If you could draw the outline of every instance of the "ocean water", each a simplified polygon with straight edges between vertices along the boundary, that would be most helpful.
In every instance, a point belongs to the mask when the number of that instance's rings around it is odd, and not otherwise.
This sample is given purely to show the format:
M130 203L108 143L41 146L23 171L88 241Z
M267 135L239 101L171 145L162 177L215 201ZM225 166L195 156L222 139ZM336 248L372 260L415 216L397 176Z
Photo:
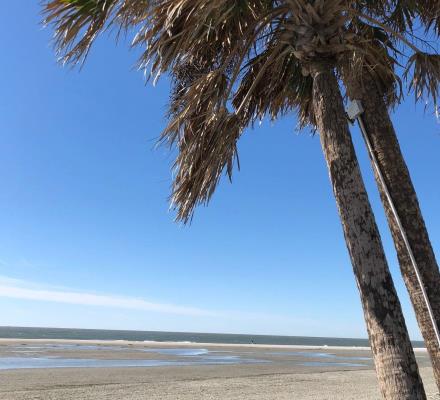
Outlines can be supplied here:
M368 339L315 337L291 336L252 335L234 334L221 334L177 332L135 331L113 330L79 329L43 328L19 327L0 327L0 338L43 339L99 340L117 340L140 341L171 342L215 343L238 344L245 344L288 345L319 346L333 346L364 347L369 346ZM413 342L415 347L424 347L423 342Z

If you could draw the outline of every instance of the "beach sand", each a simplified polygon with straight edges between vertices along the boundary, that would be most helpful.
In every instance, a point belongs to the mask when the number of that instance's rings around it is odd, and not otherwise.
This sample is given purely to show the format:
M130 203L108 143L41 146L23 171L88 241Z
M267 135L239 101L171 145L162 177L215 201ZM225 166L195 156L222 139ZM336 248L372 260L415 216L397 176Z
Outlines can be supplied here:
M21 355L27 351L30 358L35 347L52 343L53 347L38 356L104 360L172 360L176 357L157 350L164 349L205 349L216 354L231 354L246 359L256 359L256 363L227 365L197 365L148 367L20 369L0 370L0 400L69 400L73 399L176 400L222 399L235 400L285 400L353 399L360 400L380 399L378 388L370 353L368 349L302 347L296 346L224 345L165 343L62 341L0 340L0 357L12 357L18 348ZM438 398L428 357L425 351L416 351L427 394L432 399ZM335 355L336 359L319 358L323 353ZM351 363L361 363L362 367L345 366Z

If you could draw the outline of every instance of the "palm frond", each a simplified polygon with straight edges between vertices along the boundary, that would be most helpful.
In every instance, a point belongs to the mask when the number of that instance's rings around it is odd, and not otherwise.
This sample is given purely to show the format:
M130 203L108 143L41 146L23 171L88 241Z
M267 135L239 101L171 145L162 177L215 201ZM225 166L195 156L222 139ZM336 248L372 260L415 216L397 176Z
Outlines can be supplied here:
M440 3L436 0L421 0L417 1L418 7L418 15L423 23L427 32L431 31L431 30L437 34L437 36L440 36Z
M133 44L145 48L139 63L140 68L151 68L152 75L158 75L163 72L172 70L174 65L184 64L190 62L196 63L201 62L205 59L209 62L213 62L226 68L235 60L245 58L257 39L258 32L265 28L270 21L267 15L276 13L278 9L272 10L268 7L269 1L265 0L246 1L242 0L220 0L216 1L204 0L164 0L155 6L150 18L136 37Z
M150 2L149 0L53 0L44 4L43 12L45 25L52 25L54 28L54 42L57 53L63 63L70 63L74 64L84 61L95 39L103 30L115 23L120 29L135 25L146 18Z
M405 77L409 82L409 87L415 92L416 100L425 99L430 96L433 100L435 108L438 104L437 101L439 93L440 83L440 55L423 53L415 53L409 60L406 68Z
M339 62L340 67L343 71L344 79L348 81L355 82L358 87L363 87L363 74L368 74L375 82L379 93L382 94L385 102L388 106L392 107L399 103L403 96L402 81L395 71L396 67L400 65L397 60L402 54L395 46L389 35L382 28L364 23L361 19L357 19L352 20L348 28L354 32L357 37L361 38L361 42L350 51L345 53L340 57Z
M225 169L230 179L232 178L234 160L238 159L236 144L243 129L242 125L237 115L229 112L223 105L224 101L223 97L228 84L227 76L217 70L203 74L192 82L186 82L187 76L183 73L184 83L177 95L172 98L170 123L162 134L162 140L170 145L176 144L179 152L174 164L175 175L172 193L172 204L177 210L177 219L186 222L191 220L195 207L199 204L207 203L211 197Z
M302 66L299 60L294 56L293 51L288 45L281 43L276 46L270 46L262 53L256 56L248 62L246 71L236 92L232 103L236 110L240 110L240 116L246 125L262 119L267 115L273 120L287 113L295 110L298 112L299 122L301 128L307 125L315 126L315 119L312 110L312 90L313 80L311 76L303 74Z

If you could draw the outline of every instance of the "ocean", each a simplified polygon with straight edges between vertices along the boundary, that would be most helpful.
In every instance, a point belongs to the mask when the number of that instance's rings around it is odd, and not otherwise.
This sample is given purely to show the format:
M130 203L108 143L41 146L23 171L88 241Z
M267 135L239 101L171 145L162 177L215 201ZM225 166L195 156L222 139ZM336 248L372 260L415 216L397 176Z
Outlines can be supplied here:
M53 328L19 327L0 327L0 338L41 339L97 340L117 340L140 341L176 342L243 344L290 345L315 346L332 346L365 347L369 346L369 339L317 337L261 335L241 334L192 333L188 332L133 331L117 330L81 329ZM414 347L419 348L424 347L423 341L413 341Z

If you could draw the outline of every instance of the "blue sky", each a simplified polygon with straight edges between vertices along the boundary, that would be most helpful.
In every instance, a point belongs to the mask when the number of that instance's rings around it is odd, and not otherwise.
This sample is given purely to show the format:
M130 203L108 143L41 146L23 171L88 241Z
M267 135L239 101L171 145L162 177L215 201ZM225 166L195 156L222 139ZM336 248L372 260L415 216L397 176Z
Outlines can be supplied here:
M168 84L165 78L155 87L144 84L143 76L133 68L137 56L123 40L117 47L109 35L101 38L81 72L57 65L50 43L51 30L41 28L38 5L12 1L0 18L1 53L0 98L0 213L0 325L69 327L367 337L361 307L318 138L295 130L296 120L294 114L274 123L266 122L245 134L239 144L241 171L235 173L232 186L225 179L208 208L199 208L191 227L175 224L168 205L172 157L166 148L155 149L155 140L164 126ZM440 124L409 98L393 116L435 249L440 257L440 187L438 183L440 144ZM396 257L358 130L353 128L355 144L412 337L417 340L420 336L398 269Z

